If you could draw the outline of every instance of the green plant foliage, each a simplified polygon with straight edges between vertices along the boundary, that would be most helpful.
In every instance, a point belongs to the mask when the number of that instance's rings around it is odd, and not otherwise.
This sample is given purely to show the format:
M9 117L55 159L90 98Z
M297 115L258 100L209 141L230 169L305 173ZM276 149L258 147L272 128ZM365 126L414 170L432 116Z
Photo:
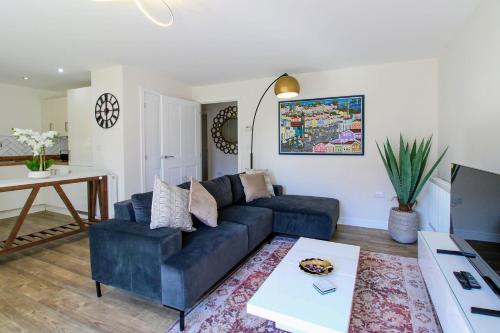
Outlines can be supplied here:
M39 171L40 169L40 164L38 159L35 158L31 160L26 160L25 163L26 167L31 171Z
M44 166L41 170L40 167L40 159L38 158L34 158L31 160L26 160L25 163L26 167L31 171L38 171L42 170L43 171L47 170L53 165L55 161L53 159L45 160L44 160L43 164Z
M411 146L408 142L405 142L402 135L400 135L400 140L399 155L397 159L388 138L383 145L383 152L377 141L377 147L391 182L396 192L400 204L412 207L415 203L417 198L423 187L442 160L448 149L447 147L427 173L424 175L426 165L431 148L432 136L427 139L422 139L418 145L416 139Z
M50 160L45 160L44 163L44 170L48 170L54 163L55 161L52 159L48 159Z

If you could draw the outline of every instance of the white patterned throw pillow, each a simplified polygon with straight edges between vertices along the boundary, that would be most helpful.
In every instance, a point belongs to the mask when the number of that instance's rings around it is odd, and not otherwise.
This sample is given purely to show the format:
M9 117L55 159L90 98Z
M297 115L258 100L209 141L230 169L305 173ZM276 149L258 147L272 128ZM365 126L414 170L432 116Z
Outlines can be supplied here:
M193 226L191 215L188 209L189 199L189 191L164 182L157 177L155 180L153 194L150 229L154 229L164 227L168 227L189 232L197 230Z
M250 174L257 174L261 173L264 174L264 177L267 189L270 195L271 196L275 196L274 189L272 183L270 179L269 172L267 169L249 169L247 168L245 172L245 173Z

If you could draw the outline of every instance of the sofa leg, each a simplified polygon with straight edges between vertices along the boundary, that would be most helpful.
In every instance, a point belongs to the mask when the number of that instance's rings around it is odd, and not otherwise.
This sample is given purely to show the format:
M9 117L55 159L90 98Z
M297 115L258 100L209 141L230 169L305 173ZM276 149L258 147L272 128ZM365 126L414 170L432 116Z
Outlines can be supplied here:
M101 286L100 287L100 282L96 281L95 280L96 289L96 293L98 298L102 297Z
M179 323L179 327L180 331L184 331L185 327L185 313L184 311L180 311Z

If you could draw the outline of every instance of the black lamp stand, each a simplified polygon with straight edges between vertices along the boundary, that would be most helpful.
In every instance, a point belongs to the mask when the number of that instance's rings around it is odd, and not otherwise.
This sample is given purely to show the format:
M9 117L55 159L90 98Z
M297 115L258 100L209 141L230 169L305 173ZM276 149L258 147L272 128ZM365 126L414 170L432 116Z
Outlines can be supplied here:
M273 85L277 81L282 77L287 76L289 74L285 73L275 79L265 90L260 98L260 99L255 110L252 123L251 132L251 142L250 163L250 168L253 169L253 148L254 128L257 113L260 105L264 97L267 92Z

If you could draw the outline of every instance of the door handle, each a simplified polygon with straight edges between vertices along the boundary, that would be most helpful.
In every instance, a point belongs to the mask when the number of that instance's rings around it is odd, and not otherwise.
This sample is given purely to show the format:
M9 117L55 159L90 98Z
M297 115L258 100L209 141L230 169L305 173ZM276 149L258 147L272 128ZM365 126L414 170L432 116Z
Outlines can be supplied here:
M163 159L173 158L176 156L168 155L164 155L160 157Z

